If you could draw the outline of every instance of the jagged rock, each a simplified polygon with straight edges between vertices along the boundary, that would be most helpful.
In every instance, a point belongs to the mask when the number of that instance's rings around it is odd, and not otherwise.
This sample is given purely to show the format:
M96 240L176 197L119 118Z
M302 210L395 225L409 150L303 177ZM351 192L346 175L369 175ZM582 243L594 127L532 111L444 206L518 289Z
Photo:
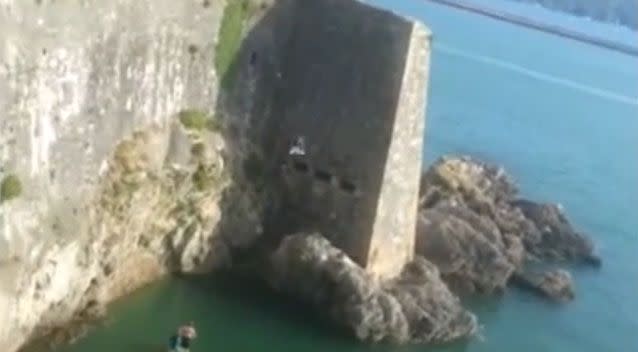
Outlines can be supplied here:
M441 271L442 277L455 291L492 293L502 291L514 272L522 270L528 260L579 261L598 266L601 260L594 254L594 246L586 236L574 230L558 205L542 204L518 198L518 190L511 178L501 169L466 157L456 158L445 157L436 162L423 176L421 182L422 192L417 229L416 251L437 265Z
M439 271L437 267L422 257L417 257L405 266L399 278L387 285L386 289L394 295L399 302L409 324L409 332L412 342L425 343L449 341L467 336L474 335L478 330L477 318L471 313L463 308L458 298L454 296L441 280Z
M557 260L580 260L596 266L601 266L601 259L594 254L594 246L590 239L575 230L569 222L560 207L554 204L542 204L536 203L526 200L517 200L512 204L520 209L527 218L534 223L541 233L540 241L534 246L530 246L529 251L539 257Z
M441 280L438 269L426 260L421 258L406 266L401 276L393 281L381 283L372 278L358 265L340 250L332 246L325 238L318 234L297 234L286 237L270 258L269 282L273 288L292 295L307 302L337 324L363 341L404 343L411 342L427 343L442 342L474 334L478 328L476 318L462 307L458 298L452 294Z
M514 275L512 282L516 285L523 288L529 289L539 294L556 301L569 301L574 299L575 295L573 287L573 282L571 276L567 271L559 269L542 273L524 272L518 273Z
M469 212L466 208L438 207L421 212L418 222L417 252L432 261L439 269L444 280L456 291L490 293L503 290L511 274L515 269L515 265L509 260L498 228L488 219L470 216L458 216L463 212Z

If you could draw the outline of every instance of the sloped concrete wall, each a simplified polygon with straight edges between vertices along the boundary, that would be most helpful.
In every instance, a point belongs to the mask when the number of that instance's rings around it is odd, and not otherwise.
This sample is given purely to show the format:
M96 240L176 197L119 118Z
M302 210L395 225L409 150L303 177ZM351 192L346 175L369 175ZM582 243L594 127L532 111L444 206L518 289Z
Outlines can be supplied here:
M287 208L284 214L295 214L298 227L318 229L360 263L381 276L393 276L412 255L417 195L424 122L423 118L429 53L429 34L425 28L407 19L356 1L326 0L299 0L296 5L294 29L285 56L282 77L284 84L277 92L275 114L279 118L278 143L272 153L282 166L282 176L287 182ZM306 143L306 156L288 156L289 143L297 136L304 136Z

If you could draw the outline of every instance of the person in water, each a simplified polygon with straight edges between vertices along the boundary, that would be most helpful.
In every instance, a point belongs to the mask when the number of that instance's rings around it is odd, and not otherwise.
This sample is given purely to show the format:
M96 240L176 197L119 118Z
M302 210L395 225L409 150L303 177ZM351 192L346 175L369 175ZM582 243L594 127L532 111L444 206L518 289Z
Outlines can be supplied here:
M189 350L192 340L197 337L197 333L193 322L192 321L182 326L177 330L177 334L173 335L169 341L169 345L171 352L184 352Z

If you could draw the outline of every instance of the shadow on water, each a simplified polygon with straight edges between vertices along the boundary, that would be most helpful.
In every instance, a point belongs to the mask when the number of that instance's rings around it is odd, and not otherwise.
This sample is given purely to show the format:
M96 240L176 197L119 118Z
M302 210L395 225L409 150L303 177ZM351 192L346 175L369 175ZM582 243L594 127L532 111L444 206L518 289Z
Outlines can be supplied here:
M216 298L231 306L241 306L253 316L291 326L304 326L303 330L319 337L338 340L348 343L352 339L333 325L313 312L310 307L292 297L282 295L273 291L263 282L253 276L235 272L223 272L200 277L185 277L180 279L184 284L202 292L213 293Z

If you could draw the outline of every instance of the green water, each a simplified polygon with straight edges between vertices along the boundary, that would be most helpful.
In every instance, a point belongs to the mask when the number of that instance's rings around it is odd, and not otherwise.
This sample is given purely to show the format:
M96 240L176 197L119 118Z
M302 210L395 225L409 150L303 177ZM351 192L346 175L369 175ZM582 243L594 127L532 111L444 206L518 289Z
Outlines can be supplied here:
M176 324L194 320L199 334L192 347L193 351L371 351L352 341L306 312L304 308L272 293L260 285L245 281L239 281L222 276L193 278L173 278L152 285L112 305L110 316L103 326L97 329L87 338L62 350L66 352L93 351L122 351L149 352L165 350L166 342L176 328Z
M503 298L473 302L469 305L484 326L484 338L450 346L393 348L385 346L369 347L358 345L315 320L312 314L258 287L226 280L169 280L149 287L115 304L107 324L77 344L59 352L159 352L177 323L195 319L201 335L191 351L257 352L263 351L320 352L390 351L539 352L638 352L638 247L636 205L638 201L638 166L635 160L638 143L638 61L634 58L560 38L416 0L376 0L376 2L421 19L430 25L435 34L427 128L424 154L428 163L444 153L463 153L503 164L519 182L523 193L534 199L555 201L562 203L577 227L591 234L605 261L602 270L574 269L577 297L571 304L555 305L511 289Z
M402 348L386 346L365 346L357 343L311 313L303 306L273 293L259 283L236 279L227 275L217 275L209 277L171 278L147 287L128 297L111 305L109 318L87 338L60 350L64 352L109 351L152 352L165 350L166 342L179 323L194 320L200 336L194 342L192 351L302 351L308 352L333 351L363 352L400 351L419 351L423 348ZM494 300L473 303L481 311L495 311L499 304ZM445 351L460 351L464 349L464 342L444 347Z

